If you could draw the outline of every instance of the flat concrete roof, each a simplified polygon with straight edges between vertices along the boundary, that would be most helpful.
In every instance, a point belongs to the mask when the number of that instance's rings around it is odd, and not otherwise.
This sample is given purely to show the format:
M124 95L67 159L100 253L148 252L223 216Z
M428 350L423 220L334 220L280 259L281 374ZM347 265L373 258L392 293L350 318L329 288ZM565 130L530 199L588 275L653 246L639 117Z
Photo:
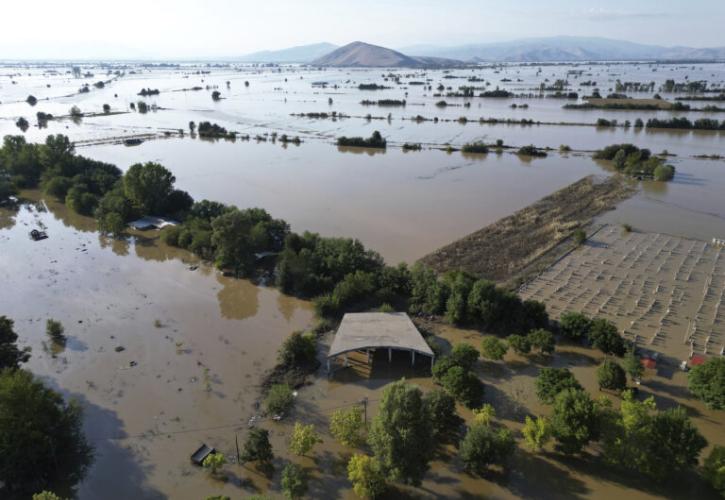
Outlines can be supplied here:
M434 353L415 326L407 314L402 312L388 313L372 312L368 313L349 313L345 314L338 329L329 352L328 359L352 351L380 348L388 348L414 351L418 353L433 357Z

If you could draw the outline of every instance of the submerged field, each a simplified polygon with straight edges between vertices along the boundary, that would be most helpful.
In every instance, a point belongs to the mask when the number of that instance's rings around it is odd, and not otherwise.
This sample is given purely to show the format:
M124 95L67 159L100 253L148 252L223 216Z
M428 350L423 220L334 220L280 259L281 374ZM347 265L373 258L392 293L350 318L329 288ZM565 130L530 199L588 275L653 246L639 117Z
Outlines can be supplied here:
M259 206L290 222L293 230L357 238L392 264L413 261L519 211L539 212L533 203L591 174L601 179L613 174L611 165L591 159L591 150L629 141L658 153L665 149L677 171L672 182L634 181L634 195L623 188L600 207L589 206L589 190L562 202L575 216L560 223L573 227L596 215L595 225L606 225L590 242L547 269L521 293L545 302L552 318L569 308L609 317L632 339L663 356L660 368L643 376L640 393L653 395L662 409L682 404L711 445L725 445L723 413L707 409L687 392L687 378L676 365L690 353L685 337L691 325L695 351L716 354L722 347L722 250L709 245L713 237L725 238L725 162L713 155L722 154L723 132L594 128L597 119L725 117L698 111L565 110L566 99L537 97L539 83L564 79L582 96L591 89L581 82L594 79L604 95L620 81L708 80L714 86L725 82L725 65L517 65L455 71L319 70L297 67L205 66L152 67L87 65L93 78L72 78L69 66L3 65L0 80L0 135L22 134L30 141L43 141L47 134L64 133L77 143L77 153L117 165L124 171L137 162L159 161L172 171L179 186L198 200L205 198L243 207ZM241 442L258 407L263 374L274 366L279 345L292 331L310 328L316 319L311 303L287 296L264 284L229 278L188 252L161 244L157 232L134 232L120 240L99 235L94 219L80 216L38 191L28 191L18 211L0 207L0 314L12 315L23 346L34 349L28 368L66 396L79 398L86 412L85 432L96 449L96 461L79 490L79 498L202 498L215 493L238 498L260 492L281 496L279 473L270 481L250 466L227 465L226 482L215 480L189 462L189 455L204 441L234 459L236 435ZM613 498L703 498L712 493L690 477L673 490L613 472L595 460L567 459L549 450L538 456L518 449L509 472L474 478L464 472L452 446L437 457L421 488L400 487L396 494L418 498ZM324 438L311 457L294 458L312 473L311 498L354 498L344 467L351 450L336 445L326 429L331 411L369 399L368 416L374 415L385 384L403 377L427 390L434 386L425 365L412 369L402 353L390 365L380 352L371 368L358 363L329 379L321 369L299 393L293 418L258 424L270 430L278 468L291 456L286 451L293 420L313 423ZM595 370L604 357L599 351L563 343L552 357L506 355L504 362L478 361L474 371L486 385L486 401L496 407L497 421L518 431L525 416L548 413L534 396L533 381L542 366L570 367L585 389L597 394ZM556 227L539 227L534 213L524 234L510 226L510 241L522 243L521 267L558 232ZM441 321L416 320L446 347L465 341L478 347L487 332L451 327ZM189 133L188 123L206 120L251 137L247 140L205 140ZM389 141L387 150L337 148L337 136L369 136L376 129ZM506 88L517 95L509 99L445 97L465 85ZM505 280L509 249L499 240L477 250L497 262L490 278ZM43 328L48 317L63 321L69 339L64 350L48 342ZM37 110L64 116L73 104L92 116L51 120L42 129L34 122ZM470 141L506 144L501 153L465 154L457 150ZM561 126L479 123L480 117L586 124ZM546 159L519 156L515 149L528 144L551 148ZM364 99L406 99L404 108L360 104ZM45 228L50 238L36 243L27 236L32 228ZM78 93L80 85L106 79L105 88ZM301 137L298 145L271 140L274 133ZM360 91L359 83L385 83L387 90ZM336 119L290 115L336 111ZM145 114L129 108L141 99L153 107ZM33 123L24 133L14 124L20 115ZM143 135L141 145L124 146L122 138ZM322 361L332 337L327 333L317 355ZM639 99L650 99L656 91L628 92ZM142 88L160 89L159 95L137 96ZM405 142L423 145L420 151L403 150ZM622 235L621 224L632 224L634 233ZM459 405L459 412L469 423L473 414ZM444 268L457 268L462 263L451 257ZM39 98L34 107L24 101L29 93ZM210 91L219 90L224 98L213 102Z

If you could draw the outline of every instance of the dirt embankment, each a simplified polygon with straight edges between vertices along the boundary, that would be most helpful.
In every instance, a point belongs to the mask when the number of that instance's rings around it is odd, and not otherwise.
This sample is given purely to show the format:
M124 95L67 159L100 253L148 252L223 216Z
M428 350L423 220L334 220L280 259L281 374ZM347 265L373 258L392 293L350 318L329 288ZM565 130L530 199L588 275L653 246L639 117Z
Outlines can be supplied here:
M493 224L460 239L424 257L420 261L437 271L462 270L477 276L513 286L525 281L526 277L541 271L575 246L572 235L576 229L585 227L596 216L607 210L613 209L618 203L631 196L636 190L633 184L621 176L614 176L604 179L588 176Z

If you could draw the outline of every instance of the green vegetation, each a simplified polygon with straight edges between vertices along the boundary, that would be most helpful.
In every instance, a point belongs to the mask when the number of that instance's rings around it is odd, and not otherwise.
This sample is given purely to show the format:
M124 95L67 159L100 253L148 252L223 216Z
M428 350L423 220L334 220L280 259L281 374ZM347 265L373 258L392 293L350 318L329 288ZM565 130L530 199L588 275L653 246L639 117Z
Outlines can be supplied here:
M18 336L14 330L14 321L6 316L0 316L0 370L9 369L16 369L20 367L20 364L25 363L30 359L30 348L19 349L16 344Z
M630 176L641 178L654 178L657 180L669 180L673 177L675 170L673 166L665 164L663 159L652 155L649 149L641 149L631 144L615 144L598 151L594 154L594 158L604 160L612 161L613 165L617 170Z
M566 368L554 368L546 367L541 369L539 374L535 381L535 387L537 396L542 403L547 404L553 404L558 394L565 390L570 389L578 390L582 389L579 383L571 372Z
M386 477L381 464L376 458L361 454L354 454L349 460L347 468L348 478L352 484L354 493L362 498L373 499L377 497L383 493L387 486Z
M233 139L236 137L236 133L232 131L229 131L225 128L215 123L212 123L207 121L200 122L196 128L196 129L199 136L205 138L218 138Z
M337 139L337 145L345 147L356 147L367 148L386 149L387 141L381 136L380 132L376 130L373 132L372 136L368 138L356 137L348 137L342 136Z
M330 422L330 432L335 439L342 445L352 447L359 447L365 442L365 424L363 418L363 411L361 407L354 406L354 407L338 409L331 415Z
M61 343L65 342L65 338L64 333L65 330L61 322L57 321L53 319L48 319L46 323L46 332L53 342L57 343Z
M529 340L526 336L515 334L511 334L507 339L508 345L513 349L515 353L520 355L524 355L528 354L531 350L531 344Z
M607 359L597 368L597 380L600 389L604 389L616 391L623 391L626 387L626 374L623 368L619 364L614 361Z
M579 246L583 245L586 242L587 238L586 232L583 229L579 228L573 232L572 236L576 245Z
M484 358L492 360L502 360L508 349L508 345L504 342L492 336L488 336L483 339L481 347L481 352Z
M533 420L530 416L526 416L524 426L522 429L522 434L527 447L534 452L540 451L550 440L552 436L552 433L550 421L546 417L540 416Z
M456 413L456 406L454 397L442 389L434 389L424 395L424 403L430 413L433 432L436 440L440 442L445 440L450 437L451 431L457 427L460 420Z
M391 87L387 87L382 85L374 84L359 84L358 86L358 90L381 90L388 89Z
M361 105L375 105L383 107L404 107L406 104L406 100L384 99L378 100L376 101L367 99L360 102Z
M541 354L552 354L555 349L555 340L553 334L548 330L539 328L531 331L527 336L527 339L532 349L538 349Z
M725 130L725 120L719 121L715 119L703 118L692 121L685 117L675 117L668 119L660 119L656 118L648 119L645 126L649 129L671 129L694 130ZM703 111L707 110L703 107Z
M475 142L473 143L468 143L463 146L461 150L464 153L487 154L489 150L488 146L482 142Z
M2 448L0 455L0 477L3 483L0 487L0 497L28 498L35 492L60 485L73 486L83 478L92 461L93 453L82 432L82 408L75 402L66 403L60 394L46 387L28 371L7 369L0 372L0 441Z
M294 397L291 388L286 384L276 384L271 386L265 399L265 407L268 415L284 415L294 406Z
M322 440L312 424L306 425L296 422L293 429L291 439L290 438L289 450L296 455L304 456L308 454L316 444L321 443Z
M725 496L725 446L716 445L706 459L703 466L703 476L709 481L713 488L717 490L721 495Z
M143 88L142 88L140 92L137 95L141 96L146 97L148 96L159 95L160 93L159 89Z
M204 468L209 470L212 476L217 476L220 470L226 463L226 459L223 453L217 453L210 453L204 460L202 464Z
M295 500L303 497L306 493L308 489L308 473L300 466L293 463L289 463L283 468L281 483L285 498L291 500Z
M547 157L547 153L543 150L539 149L532 145L527 145L529 146L524 146L520 148L516 153L521 156L532 157L538 157L540 158Z
M484 391L484 385L476 375L460 366L451 366L441 378L440 382L446 390L458 401L459 401L469 408L475 408L479 406L483 397Z
M506 429L495 429L488 425L480 423L474 423L468 430L459 447L459 454L466 470L471 473L484 474L490 465L502 465L506 463L515 450L515 443L512 433Z
M555 396L553 407L553 413L551 419L553 436L556 440L558 449L566 454L573 454L581 452L582 448L591 441L599 438L599 425L600 421L598 407L588 394L584 390L573 388L565 388Z
M419 485L428 467L434 449L433 435L431 430L430 414L419 389L402 380L390 384L384 388L378 414L373 420L368 439L369 444L389 479L402 481L407 484Z
M560 316L559 323L559 330L562 335L568 339L578 341L587 338L591 327L591 321L587 316L582 313L576 312L565 312Z
M243 446L241 457L244 462L257 462L261 464L270 464L274 457L269 439L269 433L267 430L255 427L250 429Z
M725 359L712 357L702 364L694 367L690 370L688 376L689 388L693 395L704 402L709 408L721 410L725 408Z
M618 356L623 356L626 350L624 339L620 336L616 327L612 322L601 318L595 318L592 321L588 336L592 346L599 349L606 354L612 354Z

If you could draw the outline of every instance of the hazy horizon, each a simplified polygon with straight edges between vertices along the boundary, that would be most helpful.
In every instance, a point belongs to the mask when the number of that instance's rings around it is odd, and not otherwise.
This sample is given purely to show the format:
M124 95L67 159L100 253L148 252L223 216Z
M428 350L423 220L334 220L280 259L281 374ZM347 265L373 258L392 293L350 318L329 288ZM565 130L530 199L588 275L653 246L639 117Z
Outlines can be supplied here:
M662 46L716 47L725 45L720 26L725 18L725 3L712 0L694 0L687 5L675 0L643 0L637 3L613 0L604 7L594 1L552 0L544 6L534 0L521 0L504 5L486 0L457 0L445 3L422 0L414 3L397 0L371 0L364 3L336 0L310 0L303 3L286 0L265 4L247 1L220 0L214 10L190 0L146 2L130 0L114 7L89 0L71 0L61 3L45 0L7 4L3 9L6 25L0 33L0 60L37 59L203 59L235 57L255 52L326 42L341 45L357 40L393 48L420 45L438 45L445 46L506 41L522 38L569 36L601 37ZM708 16L698 16L696 12L708 12Z

